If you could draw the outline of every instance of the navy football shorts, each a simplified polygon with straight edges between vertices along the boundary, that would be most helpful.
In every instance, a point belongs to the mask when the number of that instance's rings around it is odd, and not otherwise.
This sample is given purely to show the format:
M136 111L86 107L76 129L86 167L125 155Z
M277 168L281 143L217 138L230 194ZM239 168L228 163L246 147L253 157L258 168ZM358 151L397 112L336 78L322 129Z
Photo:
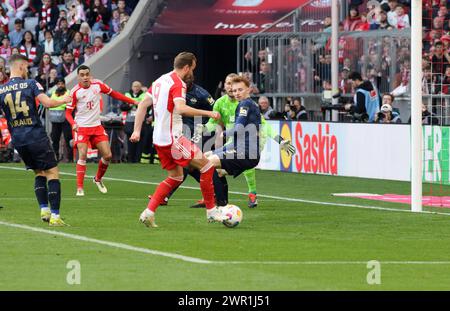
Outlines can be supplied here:
M214 154L218 155L220 159L221 163L221 168L226 171L230 175L236 177L240 175L244 171L254 168L258 165L260 158L258 153L257 158L253 159L248 158L243 155L238 155L236 152L228 151L222 149L214 151Z
M54 152L49 139L45 138L44 140L15 148L24 162L27 169L38 170L48 170L57 166L58 163Z

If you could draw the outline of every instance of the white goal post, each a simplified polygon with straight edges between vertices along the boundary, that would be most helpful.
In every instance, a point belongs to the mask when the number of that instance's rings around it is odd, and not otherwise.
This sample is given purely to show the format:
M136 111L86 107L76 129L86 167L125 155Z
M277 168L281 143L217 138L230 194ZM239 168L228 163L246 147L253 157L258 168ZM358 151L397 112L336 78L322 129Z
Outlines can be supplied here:
M422 130L422 82L422 0L413 0L411 3L411 86L411 161L411 212L422 212L422 177L423 167Z

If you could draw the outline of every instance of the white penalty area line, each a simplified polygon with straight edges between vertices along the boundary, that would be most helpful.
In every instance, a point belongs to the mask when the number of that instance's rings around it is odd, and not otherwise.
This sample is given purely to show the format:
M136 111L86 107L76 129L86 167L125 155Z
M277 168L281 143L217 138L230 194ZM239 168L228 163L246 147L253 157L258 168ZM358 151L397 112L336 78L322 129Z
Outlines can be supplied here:
M157 256L164 257L191 263L217 265L273 265L367 265L372 260L364 261L216 261L187 256L139 247L132 246L127 244L107 241L96 239L74 234L67 233L24 225L1 221L0 220L0 225L12 228L20 229L38 233L46 234L94 244L98 244L103 246ZM381 264L398 265L450 265L450 261L377 261Z
M420 214L426 214L439 215L450 216L450 213L427 211L414 212L408 209L389 208L387 207L373 206L353 204L328 202L319 201L285 197L277 196L270 195L258 194L258 197L283 201L295 202L329 206L350 207L362 209L377 210L381 211L398 212L402 212ZM156 182L151 182L135 180L115 178L111 177L103 177L104 180L109 180L113 181L126 182L138 184L153 185L160 185ZM5 169L23 171L27 171L23 168L12 167L4 166L0 166L0 169ZM201 190L197 187L187 186L180 186L180 188L194 190ZM243 192L229 191L229 193L239 195L243 195L247 196L249 194ZM73 173L60 172L60 175L75 176L77 175ZM85 176L89 178L93 178L95 176Z

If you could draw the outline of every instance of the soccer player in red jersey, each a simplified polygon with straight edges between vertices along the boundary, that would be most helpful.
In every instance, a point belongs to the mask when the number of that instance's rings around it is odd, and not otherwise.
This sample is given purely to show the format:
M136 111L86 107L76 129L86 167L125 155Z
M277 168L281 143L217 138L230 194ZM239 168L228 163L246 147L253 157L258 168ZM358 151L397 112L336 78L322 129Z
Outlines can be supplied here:
M206 158L198 147L193 142L182 135L183 125L181 116L200 116L220 119L219 112L195 109L186 105L186 81L193 78L193 72L196 66L196 58L192 53L182 52L175 57L174 64L174 70L162 76L153 83L145 98L138 106L133 133L129 140L136 142L140 140L141 128L147 108L153 103L155 121L154 125L153 140L162 168L168 172L168 176L163 182L159 184L151 198L146 209L140 214L140 221L149 227L157 227L155 220L155 211L169 193L183 182L183 167L189 166L199 170L201 174L200 179L200 187L206 205L208 222L222 222L226 218L216 206L215 201L212 177L215 169L210 161Z
M89 67L82 65L77 69L78 79L78 84L71 90L72 102L67 106L66 113L66 118L71 125L75 134L74 141L79 153L79 158L76 166L77 184L76 196L84 196L83 184L86 171L86 162L88 147L88 143L97 148L101 156L98 167L97 173L93 180L101 193L107 193L107 189L103 183L102 179L109 165L112 155L108 136L101 123L100 117L103 105L101 94L106 94L118 100L131 104L137 104L134 100L114 90L99 80L93 79L91 72ZM71 115L76 108L75 120Z

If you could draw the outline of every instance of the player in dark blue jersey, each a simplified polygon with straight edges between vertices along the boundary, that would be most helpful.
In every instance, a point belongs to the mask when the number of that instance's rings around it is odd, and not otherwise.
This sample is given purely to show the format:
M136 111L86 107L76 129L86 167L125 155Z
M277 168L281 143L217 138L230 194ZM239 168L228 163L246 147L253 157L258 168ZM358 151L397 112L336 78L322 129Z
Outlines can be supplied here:
M239 102L235 112L235 123L233 128L222 133L226 137L232 137L231 141L221 148L217 149L208 157L215 167L224 174L228 174L236 177L246 170L256 167L258 165L260 157L260 144L259 140L260 136L261 116L259 107L250 97L250 83L245 77L234 77L232 83L232 88L234 96Z
M215 102L212 96L205 89L191 81L187 81L186 84L187 88L186 99L186 104L192 108L205 110L212 111L212 108ZM207 123L209 119L204 117L199 117L198 120L193 117L188 117L182 116L183 124L184 129L183 134L186 137L191 137L194 133L195 125L201 120L202 125L203 124Z
M43 87L33 79L28 79L28 60L25 56L16 54L11 56L9 60L11 71L10 81L0 87L0 108L4 113L7 120L13 146L18 152L25 164L27 169L32 169L35 173L35 194L41 210L41 220L48 222L50 226L65 226L59 214L61 195L61 189L56 157L49 139L38 115L37 106L39 102L45 107L56 107L72 101L71 96L66 96L59 100L50 99L44 92Z

